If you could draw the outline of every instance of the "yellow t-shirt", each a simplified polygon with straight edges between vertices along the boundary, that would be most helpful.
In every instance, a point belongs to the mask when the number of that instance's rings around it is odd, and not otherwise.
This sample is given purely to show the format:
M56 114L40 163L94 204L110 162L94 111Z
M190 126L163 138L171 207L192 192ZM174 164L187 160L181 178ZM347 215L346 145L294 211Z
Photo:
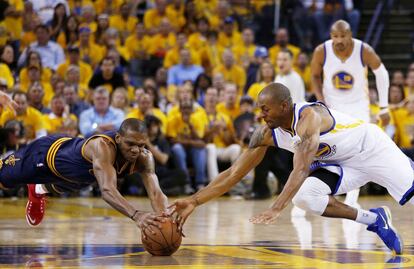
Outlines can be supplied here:
M194 50L197 51L201 51L203 47L207 45L207 39L198 32L194 32L196 33L192 33L188 38L188 46Z
M267 84L266 82L255 82L257 83L253 83L249 88L247 94L249 96L256 102L257 102L258 96L261 91Z
M53 134L58 133L60 129L63 125L67 117L57 117L55 114L52 113L48 114L42 115L43 121L44 119L45 129L47 130L48 134ZM77 118L74 114L70 114L69 117L69 119L74 121L77 122Z
M26 67L22 69L19 74L19 78L22 90L27 92L27 88L30 83L28 75L28 70ZM50 69L45 67L42 67L41 72L41 81L45 83L50 83L52 73Z
M218 44L223 47L228 48L236 47L241 45L243 43L242 38L240 32L234 30L231 36L227 36L224 32L219 32L218 37Z
M7 65L2 63L0 63L0 78L2 78L6 80L8 88L12 88L14 85L14 79L11 71Z
M16 18L17 17L6 16L4 22L5 25L10 35L10 39L13 40L20 40L23 30L23 20L21 16ZM14 7L16 11L18 11L23 12L24 6L24 1L22 0L8 0L9 5Z
M167 123L167 117L161 110L157 108L153 108L152 110L152 114L160 120L162 124L161 129L161 130L164 134L166 133ZM145 116L138 108L134 108L131 112L127 114L126 118L135 118L143 121L145 117Z
M405 148L409 148L413 145L411 143L414 138L414 114L410 114L405 108L402 108L397 110L392 114L394 118L395 126L396 126L395 143L400 147Z
M232 48L234 49L232 49L234 56L235 60L239 65L243 64L244 61L242 60L246 59L250 60L251 59L254 57L254 54L257 46L253 44L254 45L244 46L246 45L242 43Z
M211 123L215 121L221 121L225 122L226 127L227 131L230 131L234 136L235 132L233 122L229 116L223 113L218 112L216 115L208 115L209 122ZM213 143L219 148L223 148L228 146L230 145L226 144L223 138L223 134L221 131L220 133L214 134L213 137Z
M167 126L167 131L166 133L167 137L175 138L179 135L187 136L191 134L190 128L187 123L185 123L182 119L181 113L168 117ZM190 123L193 127L198 137L199 138L203 138L205 134L207 124L206 123L205 119L201 113L193 112L190 117Z
M148 55L151 45L151 38L145 35L142 39L138 39L136 35L132 34L126 39L125 43L125 47L129 54L131 58L137 58L137 56L140 51L144 51L146 55L147 53Z
M80 52L80 59L85 62L89 64L93 67L97 66L104 57L105 56L103 48L93 43L91 41L88 47L82 47L78 45Z
M282 48L278 45L273 45L269 50L269 58L271 63L275 66L276 66L276 62L278 53L279 53ZM298 56L301 51L300 48L290 44L288 44L287 47L292 53L293 55L293 62L296 62Z
M195 0L194 2L197 15L198 18L203 17L209 18L215 14L218 3L218 0Z
M169 32L168 36L164 36L160 34L158 34L154 35L151 39L151 44L152 44L149 49L149 53L153 55L155 55L159 57L165 57L166 52L171 48L175 46L176 42L176 38L175 34Z
M160 23L163 18L167 18L171 24L174 28L178 29L183 25L183 21L185 25L185 18L184 18L178 14L177 13L174 9L166 9L166 11L164 15L160 15L156 9L157 8L153 8L146 11L143 18L145 27L146 29L150 29L158 27Z
M219 113L221 113L228 116L231 120L233 120L238 116L240 115L240 107L238 101L235 106L235 107L230 109L225 106L225 103L222 102L216 105L216 111Z
M36 132L45 129L43 120L41 112L40 112L34 108L29 106L27 109L25 114L21 115L15 115L12 111L8 109L3 112L0 118L0 125L4 127L4 124L11 120L17 120L22 122L24 126L26 134L27 139L34 139L36 136Z
M169 68L173 66L174 65L179 64L180 60L179 50L177 46L175 46L175 47L167 51L166 55L164 59L163 65L165 68ZM191 49L190 50L192 64L199 65L201 64L201 61L198 53L195 51Z
M109 20L110 26L116 29L121 33L133 33L136 25L138 23L138 19L137 18L133 16L129 16L126 22L120 15L112 15Z
M80 60L78 65L80 69L80 83L83 84L88 84L91 77L92 77L93 71L90 65ZM62 78L65 78L66 72L70 64L68 59L65 62L59 65L56 71L58 75Z
M307 92L311 92L311 69L309 65L303 70L302 70L294 66L294 70L299 74L304 82L305 86L306 93Z
M244 88L246 81L246 75L245 70L241 67L234 64L230 69L228 69L222 64L221 64L213 70L213 74L219 73L223 74L225 81L232 82L236 84L238 88L240 96L241 95Z

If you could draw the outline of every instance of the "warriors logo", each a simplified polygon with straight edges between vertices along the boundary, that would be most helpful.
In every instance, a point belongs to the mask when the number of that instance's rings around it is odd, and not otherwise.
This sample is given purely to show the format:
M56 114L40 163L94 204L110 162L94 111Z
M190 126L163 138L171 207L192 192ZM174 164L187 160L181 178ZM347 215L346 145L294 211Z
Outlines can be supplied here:
M315 157L319 159L324 159L329 157L335 154L336 150L335 149L336 147L334 146L332 147L326 143L320 143L318 149L317 153L316 153Z
M354 79L353 76L346 72L342 71L340 71L333 75L332 79L332 83L335 88L342 90L348 90L353 88Z

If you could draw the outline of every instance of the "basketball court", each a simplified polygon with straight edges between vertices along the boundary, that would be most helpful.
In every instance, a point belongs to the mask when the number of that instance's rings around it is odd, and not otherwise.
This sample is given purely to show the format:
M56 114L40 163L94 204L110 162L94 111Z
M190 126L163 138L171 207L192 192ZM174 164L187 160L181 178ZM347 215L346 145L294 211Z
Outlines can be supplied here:
M284 211L276 225L253 225L247 219L268 207L272 200L258 201L235 200L230 198L222 198L206 204L196 210L186 224L184 232L186 236L179 250L172 257L153 257L142 248L139 230L134 223L119 214L99 198L48 199L47 215L40 226L33 228L27 225L24 215L26 199L1 199L0 228L0 268L178 268L371 268L414 268L414 210L413 206L400 207L390 198L386 196L377 197L361 197L360 202L365 209L381 205L389 206L393 214L393 223L402 235L405 245L405 254L400 256L392 256L376 234L366 231L363 225L347 221L310 216L290 218L290 207ZM128 199L139 209L151 209L147 198L130 198Z

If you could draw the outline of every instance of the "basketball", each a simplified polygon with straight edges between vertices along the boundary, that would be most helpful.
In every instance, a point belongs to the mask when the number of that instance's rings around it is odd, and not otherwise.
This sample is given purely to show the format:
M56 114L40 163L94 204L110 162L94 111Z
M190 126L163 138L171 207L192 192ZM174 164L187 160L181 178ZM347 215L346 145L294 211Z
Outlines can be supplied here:
M181 232L177 230L178 228L177 224L173 222L171 218L165 218L165 222L160 224L163 226L160 230L158 227L151 226L151 229L156 233L153 234L147 230L147 232L144 228L141 232L141 238L144 249L150 253L155 256L169 256L173 254L178 249L181 244L182 238ZM145 234L146 238L143 238Z

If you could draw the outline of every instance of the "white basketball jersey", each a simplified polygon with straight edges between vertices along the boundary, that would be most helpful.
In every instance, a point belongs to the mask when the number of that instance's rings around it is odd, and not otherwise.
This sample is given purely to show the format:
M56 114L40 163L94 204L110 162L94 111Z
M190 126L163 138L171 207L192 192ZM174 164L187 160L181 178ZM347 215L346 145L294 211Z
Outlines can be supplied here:
M324 43L325 57L323 67L323 93L326 104L330 107L335 108L335 104L352 104L358 102L365 101L362 103L368 107L369 104L367 72L367 68L363 63L362 58L363 46L363 42L357 39L353 39L354 44L352 53L344 62L335 55L332 40L329 40ZM348 111L342 111L346 113Z
M319 147L314 159L328 163L332 162L335 163L346 160L358 154L363 150L365 134L368 126L363 120L355 119L343 113L333 110L328 109L324 104L318 102L312 103L303 102L294 104L294 114L291 127L293 133L280 127L273 130L273 138L276 146L285 149L294 153L296 149L296 144L301 140L296 131L298 120L304 108L311 106L324 106L329 112L333 119L333 125L329 130L320 134Z

